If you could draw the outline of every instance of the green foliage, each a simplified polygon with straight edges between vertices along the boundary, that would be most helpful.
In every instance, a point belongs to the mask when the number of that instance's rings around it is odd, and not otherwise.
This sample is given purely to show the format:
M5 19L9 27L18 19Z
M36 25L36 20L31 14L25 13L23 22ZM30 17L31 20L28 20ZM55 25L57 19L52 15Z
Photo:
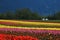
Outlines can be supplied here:
M8 11L4 13L0 13L0 19L11 19L24 20L39 20L43 18L48 18L50 20L60 20L60 12L55 13L46 17L45 16L41 16L37 13L39 12L33 12L28 8L24 8L22 9L17 9L15 13L12 12L8 10Z
M57 12L55 15L56 19L60 20L60 12Z
M21 20L19 19L24 20L22 19L27 20L36 20L40 19L40 17L37 12L34 12L34 13L28 8L23 8L25 9L20 9L15 11L17 12L13 13L9 11L6 12L2 14L0 14L0 19L14 19Z
M55 13L50 16L47 17L51 20L60 20L60 12L56 12L58 13Z

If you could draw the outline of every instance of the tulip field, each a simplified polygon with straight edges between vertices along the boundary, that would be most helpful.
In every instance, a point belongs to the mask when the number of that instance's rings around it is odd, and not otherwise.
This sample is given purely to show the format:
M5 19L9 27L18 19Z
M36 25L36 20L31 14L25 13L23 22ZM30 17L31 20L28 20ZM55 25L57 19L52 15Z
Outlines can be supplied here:
M27 29L15 28L1 28L0 31L0 40L60 40L60 30L46 30L42 29L38 30L39 29L35 30L37 29Z
M26 21L22 20L24 21L20 20L21 21L17 20L0 20L0 25L10 26L19 27L32 27L45 28L60 28L60 23L50 22L41 22L43 21L39 22L41 21L38 22L25 20Z
M60 40L60 22L55 21L57 22L53 21L54 22L50 21L52 22L48 21L43 21L29 20L0 20L0 40Z

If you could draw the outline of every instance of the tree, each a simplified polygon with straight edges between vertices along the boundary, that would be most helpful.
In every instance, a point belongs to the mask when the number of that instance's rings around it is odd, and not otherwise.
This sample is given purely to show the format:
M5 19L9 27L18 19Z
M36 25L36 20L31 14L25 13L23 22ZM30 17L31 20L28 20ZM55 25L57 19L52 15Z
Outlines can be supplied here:
M2 13L0 13L0 19L3 19L4 18L4 14Z
M41 19L40 16L39 14L38 16L38 12L34 12L32 15L32 19L36 20Z
M8 11L7 10L4 14L4 19L12 19L13 17L12 12Z
M10 11L9 10L2 14L0 14L0 18L7 19L16 19L21 20L19 19L30 20L39 20L40 18L40 14L39 16L38 12L33 12L28 8L24 8L22 9L17 10L19 9L17 9L15 13L14 13Z
M56 12L58 13L55 13L50 16L48 16L49 19L54 20L60 20L60 12Z
M60 20L60 12L57 12L55 15L56 19Z
M31 12L29 8L23 8L25 9L18 10L16 11L16 15L17 19L30 19L31 17L32 12Z

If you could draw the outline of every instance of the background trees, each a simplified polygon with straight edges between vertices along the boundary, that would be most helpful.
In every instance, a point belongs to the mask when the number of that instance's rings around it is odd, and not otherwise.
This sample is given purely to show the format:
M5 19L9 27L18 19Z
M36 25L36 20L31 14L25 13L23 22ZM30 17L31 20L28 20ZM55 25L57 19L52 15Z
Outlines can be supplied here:
M60 20L60 12L58 12L55 14L55 18L59 20Z
M39 20L43 18L48 18L50 20L60 20L60 12L57 12L51 15L45 16L43 16L43 17L38 14L38 12L33 12L28 8L24 8L22 9L18 9L14 12L9 11L9 10L3 13L0 13L0 19L11 19L24 20Z
M53 14L50 16L46 16L51 20L60 20L60 12L57 12Z
M14 13L10 11L8 11L2 14L1 12L0 15L0 19L18 19L16 20L20 19L18 20L24 20L22 19L27 20L36 20L40 19L40 17L37 12L33 12L28 8L24 8L22 9L17 9L15 13Z

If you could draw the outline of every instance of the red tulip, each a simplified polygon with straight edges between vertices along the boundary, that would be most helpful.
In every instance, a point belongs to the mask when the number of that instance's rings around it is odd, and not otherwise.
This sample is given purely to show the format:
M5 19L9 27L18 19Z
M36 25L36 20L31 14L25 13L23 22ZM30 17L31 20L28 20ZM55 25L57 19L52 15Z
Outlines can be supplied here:
M13 39L16 40L39 40L36 38L34 38L30 36L17 36Z

